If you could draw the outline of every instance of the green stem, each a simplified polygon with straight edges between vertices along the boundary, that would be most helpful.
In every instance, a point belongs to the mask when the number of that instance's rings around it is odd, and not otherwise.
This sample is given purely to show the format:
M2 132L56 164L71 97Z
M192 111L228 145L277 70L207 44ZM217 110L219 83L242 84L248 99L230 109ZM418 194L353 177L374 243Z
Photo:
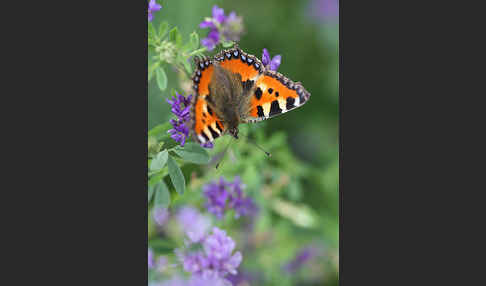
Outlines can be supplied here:
M199 49L192 51L194 52L189 53L188 57L196 55L196 54L201 53L207 50L206 47L204 47Z

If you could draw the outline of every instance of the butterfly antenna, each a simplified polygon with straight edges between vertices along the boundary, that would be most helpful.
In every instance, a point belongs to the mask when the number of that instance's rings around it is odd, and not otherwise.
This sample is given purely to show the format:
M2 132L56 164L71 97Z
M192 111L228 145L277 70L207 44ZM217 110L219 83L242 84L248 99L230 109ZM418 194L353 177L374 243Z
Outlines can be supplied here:
M230 144L233 142L233 138L232 136L229 143L228 141L228 143L222 154L221 158L217 164L216 164L215 168L218 169L218 168L223 161L223 159L224 159L228 149L229 149Z
M271 153L269 153L269 152L265 150L260 146L252 139L247 135L246 134L242 134L247 140L247 141L251 143L263 152L269 157L271 157Z

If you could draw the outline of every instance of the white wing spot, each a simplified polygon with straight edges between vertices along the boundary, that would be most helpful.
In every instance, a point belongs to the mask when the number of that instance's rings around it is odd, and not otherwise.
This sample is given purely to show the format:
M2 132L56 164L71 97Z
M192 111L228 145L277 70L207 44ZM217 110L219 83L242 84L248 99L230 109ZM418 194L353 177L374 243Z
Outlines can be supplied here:
M219 134L220 136L221 134L221 133L217 127L216 124L216 120L211 126L215 132Z
M286 100L282 99L278 99L279 106L282 111L282 113L286 112L287 111L286 104Z
M207 126L206 125L203 131L207 136L210 140L210 141L214 141L214 139L212 135Z
M206 143L206 142L205 138L201 135L198 135L198 138L200 142L205 143Z
M264 117L268 117L269 115L270 110L271 106L271 103L269 102L262 105L264 115L266 116Z
M297 107L300 105L300 98L297 96L295 99L294 106Z

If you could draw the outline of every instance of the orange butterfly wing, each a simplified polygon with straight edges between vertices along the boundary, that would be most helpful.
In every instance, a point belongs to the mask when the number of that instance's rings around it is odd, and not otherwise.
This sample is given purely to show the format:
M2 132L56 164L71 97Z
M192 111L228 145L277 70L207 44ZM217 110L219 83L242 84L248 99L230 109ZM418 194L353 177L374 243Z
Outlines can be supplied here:
M250 114L246 121L253 122L264 120L286 112L303 105L310 98L310 93L306 91L300 82L295 83L281 74L277 72L266 69L262 76L258 78L255 84L256 88L250 102Z
M202 144L213 141L218 137L223 135L225 128L220 119L208 104L207 97L209 94L209 83L210 83L213 71L213 61L209 59L201 59L195 58L196 65L196 69L192 78L193 79L195 94L191 106L191 130L196 140Z
M194 85L195 95L191 107L191 130L198 142L202 144L213 141L224 134L226 128L222 122L223 122L210 107L211 101L209 90L209 85L211 81L214 68L212 64L217 64L226 69L241 76L242 84L245 91L250 91L255 86L254 93L250 95L249 117L244 119L244 122L254 122L268 119L303 105L310 98L310 93L306 91L300 82L295 83L281 74L280 73L265 69L259 59L242 51L237 46L231 49L222 51L216 55L211 59L203 59L195 58L196 65L196 69L192 78Z
M247 82L247 85L253 84L264 70L263 66L259 59L252 55L247 54L237 47L228 50L224 50L217 54L214 58L222 67L232 72L240 75L243 83ZM251 83L247 81L254 81Z
M231 49L222 51L213 57L213 59L201 59L195 58L196 64L196 69L193 76L194 89L196 92L192 105L191 114L192 124L191 129L199 143L213 142L218 137L222 136L226 128L222 123L222 119L217 116L211 109L208 103L210 99L209 87L214 69L213 65L218 64L222 67L232 72L240 75L244 89L251 89L258 77L263 73L264 69L259 59L242 51L237 46Z

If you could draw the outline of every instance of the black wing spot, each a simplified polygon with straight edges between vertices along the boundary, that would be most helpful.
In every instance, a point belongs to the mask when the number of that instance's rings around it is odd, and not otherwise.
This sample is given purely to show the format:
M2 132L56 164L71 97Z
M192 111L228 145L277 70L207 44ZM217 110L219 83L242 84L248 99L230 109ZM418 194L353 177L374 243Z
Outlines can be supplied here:
M219 135L211 126L208 126L209 131L210 131L213 138L214 139L220 136Z
M269 94L272 94L273 93L273 89L271 88L268 89Z
M223 133L222 126L221 128L221 123L218 121L216 121L216 126L218 130L222 133Z
M255 92L255 98L256 96L257 100L260 100L262 96L262 89L261 91L260 87L258 87Z
M213 115L213 112L209 105L207 105L207 110L210 115Z
M207 116L205 112L203 112L203 117L206 117Z
M286 104L286 109L289 110L295 107L294 105L295 101L296 100L292 97L287 97Z
M279 104L278 100L274 100L271 104L270 113L269 111L269 116L271 116L279 114L282 112L282 108L281 110Z
M265 117L262 106L258 105L260 106L257 106L257 113L258 117Z
M279 97L279 93L278 90L275 94L276 97Z
M202 136L205 138L206 142L211 140L208 139L210 138L204 133L206 132L201 132Z
M203 124L207 123L206 122L205 119L202 119Z

